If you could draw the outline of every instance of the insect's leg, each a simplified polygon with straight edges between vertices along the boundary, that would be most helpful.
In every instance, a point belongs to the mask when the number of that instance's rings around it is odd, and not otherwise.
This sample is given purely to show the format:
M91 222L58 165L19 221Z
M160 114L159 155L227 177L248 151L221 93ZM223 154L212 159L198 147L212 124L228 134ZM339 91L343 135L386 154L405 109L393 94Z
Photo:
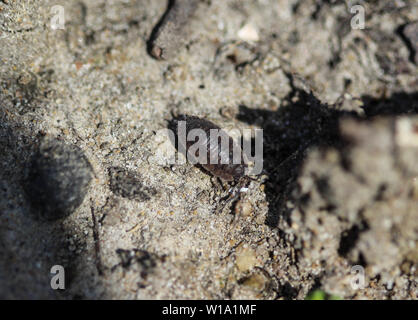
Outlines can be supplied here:
M218 190L221 193L225 192L226 190L222 182L219 177L212 176L211 178L211 182L217 193Z
M226 196L220 200L219 205L218 203L217 213L221 213L225 207L232 205L233 207L235 203L239 200L241 193L241 189L245 188L249 185L250 180L245 177L239 181L236 185L231 188L231 192Z
M216 212L217 214L222 213L222 211L232 203L234 203L240 196L240 194L236 192L231 193L233 194L229 194L220 200L217 206Z
M219 177L215 178L217 179L217 181L221 188L223 192L227 191L222 181Z

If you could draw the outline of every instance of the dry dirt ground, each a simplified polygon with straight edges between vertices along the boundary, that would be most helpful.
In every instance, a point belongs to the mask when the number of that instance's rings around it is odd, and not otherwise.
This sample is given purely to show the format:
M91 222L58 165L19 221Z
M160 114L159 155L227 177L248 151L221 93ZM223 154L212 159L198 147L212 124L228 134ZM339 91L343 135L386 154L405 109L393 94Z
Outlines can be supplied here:
M365 29L353 29L350 23L353 16L346 1L318 0L203 0L189 24L190 32L174 56L164 61L153 60L146 49L149 38L167 8L167 1L145 0L20 1L2 0L0 4L0 298L97 299L302 299L316 287L345 299L417 299L418 289L418 52L418 4L413 0L351 2L365 7ZM159 132L175 112L203 117L223 128L259 128L264 130L264 173L252 179L247 192L241 194L238 202L218 209L226 193L208 173L189 164L161 165ZM50 268L62 264L66 277L65 290L52 290ZM65 29L51 29L55 4L65 8ZM353 286L353 266L361 266L364 273L364 289Z

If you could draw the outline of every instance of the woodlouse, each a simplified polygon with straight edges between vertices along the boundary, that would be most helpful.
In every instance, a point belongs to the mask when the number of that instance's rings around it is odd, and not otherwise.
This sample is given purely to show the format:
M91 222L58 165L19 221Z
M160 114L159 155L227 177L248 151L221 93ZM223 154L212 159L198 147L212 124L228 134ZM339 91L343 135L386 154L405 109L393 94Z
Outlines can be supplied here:
M194 155L188 153L192 146L196 144L204 144L203 147L206 151L206 163L199 163L199 165L216 177L228 182L234 181L236 182L245 176L247 166L244 160L244 154L240 146L218 126L210 121L195 116L181 115L170 121L169 127L177 136L177 150L183 149L187 153L189 157ZM205 132L207 139L204 141L197 140L191 141L186 140L185 146L184 143L178 136L179 125L180 121L184 121L186 130L185 137L188 136L190 131L194 129L200 129ZM210 133L213 129L221 132L229 141L227 148L222 148L220 139L215 143L210 143ZM239 147L240 153L240 160L238 164L233 158L235 149L237 151ZM197 150L194 156L199 157L199 150ZM229 163L222 162L222 159L227 159ZM216 161L211 161L211 154Z

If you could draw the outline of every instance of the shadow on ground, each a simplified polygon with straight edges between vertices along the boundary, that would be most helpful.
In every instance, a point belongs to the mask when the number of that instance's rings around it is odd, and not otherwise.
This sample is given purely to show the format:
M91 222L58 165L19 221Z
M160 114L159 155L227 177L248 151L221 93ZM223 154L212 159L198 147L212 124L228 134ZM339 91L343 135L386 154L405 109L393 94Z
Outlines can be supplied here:
M0 297L4 299L52 299L83 298L76 290L71 290L81 266L88 262L85 254L86 240L79 237L72 243L77 232L67 223L62 218L51 222L39 218L36 213L36 209L32 204L27 194L28 180L27 174L33 155L37 152L43 133L34 132L26 126L11 120L11 115L0 109L0 250L2 254L0 266ZM52 276L50 268L55 265L63 265L65 272L65 282L66 290L53 290L50 285ZM32 188L42 187L29 184ZM72 251L71 246L78 248Z
M276 111L269 111L257 109L252 109L244 105L240 105L237 119L251 125L256 125L263 129L264 139L264 170L268 178L265 185L266 199L270 205L266 220L266 224L271 227L277 227L280 221L290 222L290 210L286 205L287 201L292 198L292 194L297 186L297 180L308 149L314 146L331 146L342 150L347 143L341 136L339 128L339 122L344 117L353 117L366 120L376 116L381 116L409 114L418 114L418 93L396 93L386 99L376 99L366 95L361 98L363 102L364 117L360 117L357 113L337 110L321 103L313 94L297 88L292 84L292 91L284 100L285 106ZM342 163L343 167L347 167L348 163Z

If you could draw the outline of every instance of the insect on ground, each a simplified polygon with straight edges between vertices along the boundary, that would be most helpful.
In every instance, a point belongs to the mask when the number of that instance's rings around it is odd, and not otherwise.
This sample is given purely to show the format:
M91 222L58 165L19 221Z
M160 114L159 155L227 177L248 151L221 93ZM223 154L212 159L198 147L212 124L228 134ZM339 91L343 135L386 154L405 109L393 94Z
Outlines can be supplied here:
M177 151L187 155L187 159L207 173L213 176L215 181L223 188L224 184L227 184L229 189L227 195L219 200L217 212L222 212L224 208L237 201L241 193L248 191L248 186L252 178L247 175L247 171L248 167L245 155L240 145L223 130L219 126L208 120L194 116L186 115L173 115L173 119L169 121L168 128L173 131L176 137L175 146ZM240 161L234 161L234 153L239 150ZM211 133L218 132L218 134L214 139ZM227 141L227 148L221 142ZM203 155L199 154L201 150L205 151ZM190 138L189 134L196 139L185 139ZM200 133L200 135L194 135L194 133Z

